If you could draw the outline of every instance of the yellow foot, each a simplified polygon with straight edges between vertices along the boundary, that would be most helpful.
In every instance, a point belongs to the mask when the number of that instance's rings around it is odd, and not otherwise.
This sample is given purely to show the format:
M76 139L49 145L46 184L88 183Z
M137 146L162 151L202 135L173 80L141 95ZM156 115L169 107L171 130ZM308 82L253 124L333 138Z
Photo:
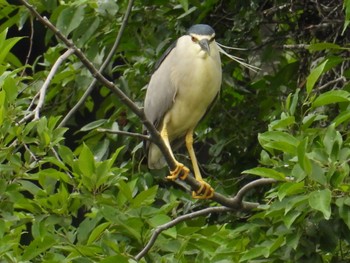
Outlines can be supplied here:
M166 177L167 179L175 181L173 180L176 180L178 178L182 180L185 180L187 177L190 171L188 168L181 163L177 163L177 164L176 168L172 171L171 171L169 176Z
M201 180L197 181L201 184L200 188L196 191L193 191L192 193L192 197L196 199L208 199L212 198L214 194L214 189L206 182Z

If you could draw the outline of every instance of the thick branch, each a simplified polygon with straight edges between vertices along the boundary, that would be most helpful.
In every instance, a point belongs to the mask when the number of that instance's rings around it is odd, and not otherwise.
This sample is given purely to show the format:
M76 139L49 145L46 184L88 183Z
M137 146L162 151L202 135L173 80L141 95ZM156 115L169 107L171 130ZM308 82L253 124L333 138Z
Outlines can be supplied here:
M242 202L243 199L246 194L251 190L256 187L268 184L272 184L277 182L277 180L269 178L262 178L253 181L243 186L238 192L234 198L235 199L239 202Z

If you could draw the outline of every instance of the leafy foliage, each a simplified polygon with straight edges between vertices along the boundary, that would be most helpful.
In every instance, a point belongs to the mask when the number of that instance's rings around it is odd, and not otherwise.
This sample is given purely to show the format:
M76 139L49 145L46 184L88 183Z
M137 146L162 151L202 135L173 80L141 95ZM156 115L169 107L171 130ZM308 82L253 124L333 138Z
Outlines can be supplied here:
M348 130L350 118L349 61L349 1L303 1L299 0L243 1L150 0L136 1L118 49L103 74L112 80L138 105L142 105L144 91L156 60L171 42L193 23L209 23L216 29L217 41L225 45L248 48L234 52L262 70L254 73L223 57L223 86L219 101L198 128L196 148L202 168L217 191L225 195L234 195L246 183L260 177L277 179L273 186L254 189L245 198L262 204L254 211L241 211L203 216L182 222L162 232L151 249L141 262L348 262L350 258L350 188L349 171L350 145ZM167 170L149 172L144 163L141 142L133 137L99 132L99 128L141 133L141 122L107 88L97 85L81 106L65 123L61 121L85 93L94 78L75 55L64 60L50 83L39 119L31 115L37 103L38 95L53 66L66 48L51 31L34 19L25 7L0 0L0 256L1 262L135 262L135 256L145 247L155 228L179 217L215 204L209 201L193 201L188 193L164 180ZM36 1L30 2L82 50L97 68L105 61L121 26L128 1ZM179 155L187 163L187 157Z

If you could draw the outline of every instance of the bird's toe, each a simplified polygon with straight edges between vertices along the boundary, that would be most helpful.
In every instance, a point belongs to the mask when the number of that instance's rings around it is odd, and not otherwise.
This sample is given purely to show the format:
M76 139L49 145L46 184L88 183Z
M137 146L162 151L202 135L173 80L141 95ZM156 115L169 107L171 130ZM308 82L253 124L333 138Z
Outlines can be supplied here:
M196 199L208 199L212 198L214 194L214 190L207 182L203 181L198 181L201 185L199 189L197 191L193 191L192 193L192 197Z
M173 180L173 181L177 179L178 178L182 180L185 180L187 177L190 171L188 168L181 163L177 163L176 168L174 170L170 171L170 175L166 177L169 180Z

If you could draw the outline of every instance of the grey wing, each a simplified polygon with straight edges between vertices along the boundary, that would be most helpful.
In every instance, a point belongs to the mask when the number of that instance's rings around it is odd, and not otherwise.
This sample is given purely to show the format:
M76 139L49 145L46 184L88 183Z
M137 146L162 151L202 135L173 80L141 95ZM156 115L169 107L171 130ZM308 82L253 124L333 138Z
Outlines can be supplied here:
M174 49L176 45L176 42L170 47L168 48L162 56L159 61L156 65L156 70L153 74L147 89L144 105L144 111L147 119L153 123L157 128L161 122L165 114L171 107L174 101L176 93L176 89L172 81L171 76L173 70L174 64L176 61Z

